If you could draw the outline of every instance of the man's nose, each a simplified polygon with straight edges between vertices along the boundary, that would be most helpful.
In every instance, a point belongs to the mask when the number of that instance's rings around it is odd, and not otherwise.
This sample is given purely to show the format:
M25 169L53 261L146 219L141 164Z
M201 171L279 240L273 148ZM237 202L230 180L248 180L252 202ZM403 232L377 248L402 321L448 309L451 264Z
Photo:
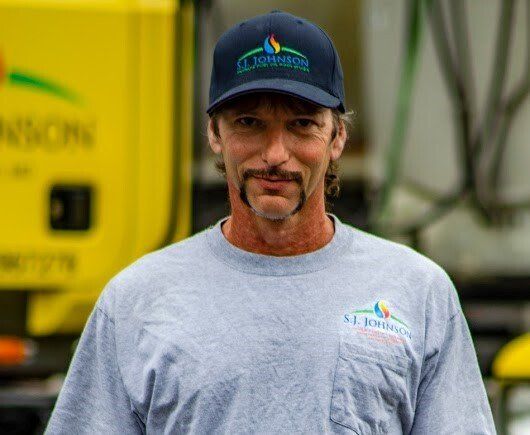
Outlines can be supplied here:
M286 162L289 158L289 152L287 146L285 133L281 127L269 127L265 138L266 143L263 144L262 151L262 160L267 163L268 166L278 166Z

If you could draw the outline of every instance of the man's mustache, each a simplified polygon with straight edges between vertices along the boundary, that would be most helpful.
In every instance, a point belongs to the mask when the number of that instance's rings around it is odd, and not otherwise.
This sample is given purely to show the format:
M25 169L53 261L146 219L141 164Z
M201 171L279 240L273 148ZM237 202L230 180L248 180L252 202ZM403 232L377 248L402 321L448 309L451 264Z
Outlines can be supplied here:
M278 178L284 180L291 180L301 185L303 180L302 175L298 172L291 172L280 169L276 167L273 167L269 169L248 169L244 171L243 176L243 182L252 177L269 178Z

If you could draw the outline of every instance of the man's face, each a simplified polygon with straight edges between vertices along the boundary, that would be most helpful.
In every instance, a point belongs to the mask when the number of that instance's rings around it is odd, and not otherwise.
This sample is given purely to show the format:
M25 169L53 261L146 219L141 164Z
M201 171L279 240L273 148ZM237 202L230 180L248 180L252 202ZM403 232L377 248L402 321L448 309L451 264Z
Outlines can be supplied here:
M324 195L324 176L330 159L336 160L341 155L345 140L345 133L342 124L339 129L334 123L331 110L295 101L288 101L295 98L275 95L271 98L261 98L259 104L249 104L251 100L247 97L240 102L233 103L221 112L217 119L218 137L211 120L208 131L210 144L215 153L222 153L226 169L227 183L238 192L240 200L248 206L259 216L273 220L285 219L301 210L311 195Z

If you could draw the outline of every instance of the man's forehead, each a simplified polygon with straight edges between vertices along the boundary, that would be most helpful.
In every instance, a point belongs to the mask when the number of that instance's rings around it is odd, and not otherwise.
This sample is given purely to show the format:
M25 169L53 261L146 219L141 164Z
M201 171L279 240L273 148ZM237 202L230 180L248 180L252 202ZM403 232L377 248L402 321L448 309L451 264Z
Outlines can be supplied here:
M289 112L296 114L315 115L323 113L331 109L320 106L297 97L285 94L266 92L261 93L253 93L237 97L227 102L221 107L221 111L226 111L235 114L239 113L268 112L282 111Z

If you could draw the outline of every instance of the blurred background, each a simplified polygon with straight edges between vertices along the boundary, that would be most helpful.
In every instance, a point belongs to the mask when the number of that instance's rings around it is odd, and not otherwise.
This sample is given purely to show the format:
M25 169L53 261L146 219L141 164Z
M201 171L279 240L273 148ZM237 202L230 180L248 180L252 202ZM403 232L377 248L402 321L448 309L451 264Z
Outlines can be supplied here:
M341 193L332 210L344 222L411 246L441 264L454 280L471 330L499 434L530 434L530 13L530 0L208 0L0 0L0 433L42 434L82 327L101 289L115 273L142 255L204 229L229 213L224 180L217 174L205 132L212 50L219 35L239 21L277 8L304 17L320 25L334 40L344 68L347 105L356 118L340 165Z

